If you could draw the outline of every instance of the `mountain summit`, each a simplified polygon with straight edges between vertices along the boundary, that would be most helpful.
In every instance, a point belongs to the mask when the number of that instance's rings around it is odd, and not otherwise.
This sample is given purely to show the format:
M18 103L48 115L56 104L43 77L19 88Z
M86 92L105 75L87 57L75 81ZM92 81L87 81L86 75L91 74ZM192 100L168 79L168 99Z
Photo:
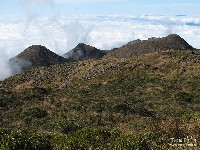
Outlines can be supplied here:
M141 40L132 41L123 46L122 47L113 49L106 57L112 57L123 58L127 58L142 54L144 54L158 51L163 50L161 51L168 50L193 50L194 48L188 44L185 40L178 35L176 34L171 34L166 37L161 38L157 38L153 37L146 40L141 41Z
M51 65L64 63L68 61L64 58L56 54L48 49L44 46L38 45L33 45L27 48L22 52L16 56L10 59L9 62L10 65L14 73L15 73L15 70L18 74L18 72L22 71L29 69L33 67L43 66L47 66ZM19 70L20 68L20 71Z
M65 54L64 55L65 58L71 59L75 61L83 60L92 59L97 59L102 58L105 54L104 52L96 48L89 45L87 45L83 43L79 43L76 47Z

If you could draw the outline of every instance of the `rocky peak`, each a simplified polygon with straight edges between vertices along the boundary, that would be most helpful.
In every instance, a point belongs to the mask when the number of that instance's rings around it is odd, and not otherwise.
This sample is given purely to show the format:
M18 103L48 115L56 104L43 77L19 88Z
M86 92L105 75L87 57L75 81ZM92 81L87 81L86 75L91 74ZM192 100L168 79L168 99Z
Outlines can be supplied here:
M76 61L82 60L93 59L97 59L102 58L105 54L106 53L96 48L89 45L87 45L83 43L79 43L76 47L65 54L64 53L64 57L68 59L72 59Z
M9 62L11 68L12 68L14 75L15 73L19 73L22 71L24 71L33 67L43 66L47 66L51 65L64 63L68 61L64 58L51 51L44 46L38 45L33 45L27 48L22 52L16 56L10 59Z

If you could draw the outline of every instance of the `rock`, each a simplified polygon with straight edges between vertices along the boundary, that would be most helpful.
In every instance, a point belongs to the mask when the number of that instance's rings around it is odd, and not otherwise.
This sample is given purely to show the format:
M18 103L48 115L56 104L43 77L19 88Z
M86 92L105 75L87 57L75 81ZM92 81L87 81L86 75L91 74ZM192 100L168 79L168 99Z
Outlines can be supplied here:
M63 55L65 56L62 56L68 59L71 59L75 61L83 60L92 59L98 59L102 58L105 54L106 56L105 52L102 51L96 48L89 45L87 45L83 43L79 43L75 48Z

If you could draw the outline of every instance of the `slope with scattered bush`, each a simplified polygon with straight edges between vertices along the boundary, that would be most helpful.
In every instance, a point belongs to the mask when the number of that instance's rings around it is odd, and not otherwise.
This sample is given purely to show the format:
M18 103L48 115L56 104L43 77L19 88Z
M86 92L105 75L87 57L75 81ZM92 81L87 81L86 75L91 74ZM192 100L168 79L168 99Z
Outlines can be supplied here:
M68 149L67 147L72 147L81 149L103 149L106 147L112 149L125 149L129 146L138 148L138 142L142 142L147 147L159 147L165 149L169 146L170 138L185 138L188 136L194 136L199 142L200 122L200 80L199 76L200 72L200 52L187 50L171 50L167 51L161 51L129 58L106 58L99 60L88 60L71 63L59 64L47 67L36 67L24 73L9 78L0 83L0 125L15 129L22 128L29 131L42 133L52 136L56 142L51 142L55 149ZM116 130L117 134L111 135L112 130ZM7 145L3 143L5 149ZM104 131L97 130L100 128ZM28 137L33 136L27 134ZM99 141L103 142L101 145Z

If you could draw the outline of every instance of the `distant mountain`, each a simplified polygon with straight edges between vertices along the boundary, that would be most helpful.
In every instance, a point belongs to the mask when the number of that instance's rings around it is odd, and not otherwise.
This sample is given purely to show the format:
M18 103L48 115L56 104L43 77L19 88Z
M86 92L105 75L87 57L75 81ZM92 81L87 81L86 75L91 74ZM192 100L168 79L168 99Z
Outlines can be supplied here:
M138 40L132 41L123 46L122 47L113 49L106 57L126 58L127 58L143 54L154 52L162 50L162 51L167 50L194 50L194 48L188 44L185 40L178 35L174 34L169 35L169 36L161 38L153 38L155 37L150 38L147 40L142 40L144 41Z
M64 58L56 54L48 49L44 46L38 45L33 45L27 48L22 52L16 56L10 59L9 62L10 65L13 71L13 73L18 73L25 70L29 69L33 67L44 66L48 66L56 64L61 64L67 62L67 59Z
M31 68L41 66L48 66L56 64L62 64L62 63L75 61L93 59L99 59L103 57L130 58L128 57L138 56L138 55L150 53L158 51L171 50L194 50L194 48L188 44L185 40L178 35L174 34L172 34L168 36L163 38L150 38L147 40L134 40L119 48L116 48L109 51L104 51L83 43L79 43L75 48L63 55L63 57L60 56L51 51L44 46L38 45L33 45L27 48L22 52L18 55L13 58L10 59L9 62L13 74L19 73Z
M63 58L64 57L68 59L71 59L75 61L83 60L92 59L97 59L101 58L105 55L107 54L105 52L98 49L89 45L87 45L83 43L79 43L76 47L65 54L64 54Z

